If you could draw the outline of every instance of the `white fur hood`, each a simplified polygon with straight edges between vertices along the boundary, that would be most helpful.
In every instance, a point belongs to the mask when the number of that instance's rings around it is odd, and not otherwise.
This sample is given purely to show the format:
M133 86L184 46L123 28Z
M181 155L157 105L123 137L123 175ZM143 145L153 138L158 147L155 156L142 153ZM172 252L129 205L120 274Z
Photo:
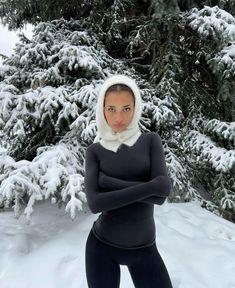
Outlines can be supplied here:
M129 77L125 75L116 74L106 79L102 85L99 93L96 108L96 124L98 129L98 133L101 139L100 144L105 148L112 151L116 152L121 144L125 144L131 147L135 143L141 134L140 127L139 129L138 123L141 117L142 111L142 101L139 88L134 80ZM105 93L110 86L116 84L124 84L130 87L134 94L135 98L135 109L133 117L131 122L124 131L118 132L114 132L111 128L107 123L103 113L103 105Z

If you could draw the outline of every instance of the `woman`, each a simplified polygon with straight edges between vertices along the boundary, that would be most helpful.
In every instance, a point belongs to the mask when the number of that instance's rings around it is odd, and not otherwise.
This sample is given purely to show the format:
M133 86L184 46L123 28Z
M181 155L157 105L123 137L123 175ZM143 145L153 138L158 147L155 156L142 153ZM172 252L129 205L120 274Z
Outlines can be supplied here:
M92 213L101 213L94 223L87 239L85 255L87 284L89 288L118 288L120 283L120 265L127 265L134 284L138 288L172 288L171 280L163 261L157 249L155 239L154 204L162 205L171 190L171 181L167 174L164 152L160 136L155 132L141 133L138 124L142 111L142 103L139 89L134 80L124 75L114 75L105 80L100 91L96 108L96 123L101 140L90 145L86 150L85 163L85 189L88 205Z

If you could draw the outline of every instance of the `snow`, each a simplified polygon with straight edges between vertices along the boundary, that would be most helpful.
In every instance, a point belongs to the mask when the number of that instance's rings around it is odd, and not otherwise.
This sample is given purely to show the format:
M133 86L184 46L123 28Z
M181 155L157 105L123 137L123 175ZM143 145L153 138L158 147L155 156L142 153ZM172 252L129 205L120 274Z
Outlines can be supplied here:
M17 220L14 216L14 212L10 210L1 212L0 221L0 288L87 288L85 269L85 244L93 222L99 214L92 214L87 207L73 220L64 213L64 209L58 209L56 205L50 204L48 200L35 203L35 211L28 225L23 216ZM161 206L155 205L154 215L156 227L156 240L158 248L170 275L174 288L235 288L235 279L234 275L235 267L234 257L235 253L235 224L217 216L205 209L201 208L197 202L185 203L166 203ZM126 266L121 265L121 277L120 288L134 288L128 269Z
M202 39L206 37L212 36L212 41L216 42L219 49L217 52L216 50L212 54L207 60L214 73L218 75L219 79L221 78L221 93L226 94L223 96L224 100L229 96L225 93L226 87L222 88L226 79L229 83L234 78L235 72L235 30L235 18L230 14L217 6L212 7L204 6L204 8L199 11L196 7L192 9L190 15L187 17L189 21L189 25L201 35Z
M235 41L235 20L233 16L224 10L219 8L218 6L210 7L205 5L203 9L199 10L197 8L193 8L188 18L191 21L189 25L196 30L201 34L207 37L207 36L211 34L215 37L218 37L222 39L222 41Z
M222 147L220 147L213 141L207 136L195 130L191 130L186 137L188 140L188 144L190 148L191 151L194 151L200 153L200 156L198 156L198 161L202 157L208 160L210 165L217 171L221 171L225 172L231 170L234 164L235 160L235 149L232 149L228 150ZM230 123L227 125L228 131L230 127L231 128L231 132L232 134L234 130L234 122L228 122ZM206 127L205 125L205 129L209 129ZM219 125L217 124L217 129ZM231 137L233 137L233 133L232 135ZM223 122L220 123L223 124Z
M227 79L234 78L235 72L235 44L231 44L231 45L224 47L220 52L215 55L216 56L207 62L210 64L214 72L215 74L215 72L223 74L224 77L222 78Z

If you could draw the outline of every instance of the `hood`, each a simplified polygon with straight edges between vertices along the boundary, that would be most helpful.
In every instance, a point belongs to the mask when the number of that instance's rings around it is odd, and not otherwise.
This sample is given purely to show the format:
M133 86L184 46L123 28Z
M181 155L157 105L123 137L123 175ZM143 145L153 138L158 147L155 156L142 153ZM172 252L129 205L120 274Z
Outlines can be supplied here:
M102 85L98 96L96 108L96 123L99 135L101 139L100 144L105 148L112 151L116 152L121 144L125 144L131 146L135 143L141 134L141 132L138 123L141 117L142 111L142 101L139 88L134 80L127 76L118 74L110 77L106 79ZM135 97L135 109L133 117L131 123L127 126L125 130L120 132L114 132L107 122L104 116L103 110L103 106L105 93L108 88L115 84L124 84L128 86L132 90Z

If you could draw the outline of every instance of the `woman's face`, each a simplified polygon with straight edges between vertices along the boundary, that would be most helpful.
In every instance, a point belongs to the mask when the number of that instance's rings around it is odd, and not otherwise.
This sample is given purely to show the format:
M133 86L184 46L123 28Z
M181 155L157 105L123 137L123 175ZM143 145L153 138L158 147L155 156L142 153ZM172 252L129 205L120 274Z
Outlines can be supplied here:
M130 123L133 117L134 113L134 96L128 91L111 91L106 94L105 99L104 112L104 116L108 124L112 129L115 132L120 132L126 129L126 128Z

